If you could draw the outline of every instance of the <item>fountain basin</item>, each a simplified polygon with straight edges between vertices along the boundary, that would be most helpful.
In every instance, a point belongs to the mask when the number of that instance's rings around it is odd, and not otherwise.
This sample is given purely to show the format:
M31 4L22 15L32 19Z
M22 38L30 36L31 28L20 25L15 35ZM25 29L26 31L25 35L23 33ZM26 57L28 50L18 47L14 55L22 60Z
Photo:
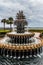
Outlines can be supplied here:
M4 55L5 56L17 58L20 57L19 59L24 57L24 58L28 57L32 56L31 57L35 55L38 56L36 55L42 53L42 42L40 43L34 44L28 45L30 44L23 44L25 45L21 44L12 44L0 43L0 55Z
M7 33L7 36L11 37L20 36L25 36L23 37L27 36L30 37L34 36L34 33L28 32L22 33L10 32L12 33Z
M0 48L3 48L15 50L26 50L31 49L29 50L37 48L42 47L42 43L43 45L42 41L41 43L33 44L35 43L31 44L23 44L25 45L21 44L14 44L8 43L10 44L4 43L0 43Z
M18 44L16 43L20 44L24 44L25 42L25 44L29 43L29 38L33 37L34 35L34 33L28 32L22 33L10 32L12 33L7 33L7 36L12 40L9 42L14 43Z

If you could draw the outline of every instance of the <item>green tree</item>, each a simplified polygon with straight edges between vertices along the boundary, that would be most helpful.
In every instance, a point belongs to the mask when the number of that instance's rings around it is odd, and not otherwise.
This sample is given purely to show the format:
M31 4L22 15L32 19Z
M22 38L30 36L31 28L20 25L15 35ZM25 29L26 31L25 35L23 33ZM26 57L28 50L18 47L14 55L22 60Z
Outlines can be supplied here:
M7 21L7 24L10 24L10 29L12 29L13 19L12 17L9 17Z
M2 19L1 21L4 25L4 29L5 31L5 27L6 19Z
M14 18L10 17L9 17L8 21L9 19L10 29L12 29L13 19Z

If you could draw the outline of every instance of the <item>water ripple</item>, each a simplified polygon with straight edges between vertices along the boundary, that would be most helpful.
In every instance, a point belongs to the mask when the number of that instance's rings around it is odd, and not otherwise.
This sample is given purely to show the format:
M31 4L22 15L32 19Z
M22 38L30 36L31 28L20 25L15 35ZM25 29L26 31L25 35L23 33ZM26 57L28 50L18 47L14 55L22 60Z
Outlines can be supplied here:
M0 56L0 65L43 65L43 52L41 55L41 59L40 57L36 57L35 59L35 57L24 59L16 59L8 57Z

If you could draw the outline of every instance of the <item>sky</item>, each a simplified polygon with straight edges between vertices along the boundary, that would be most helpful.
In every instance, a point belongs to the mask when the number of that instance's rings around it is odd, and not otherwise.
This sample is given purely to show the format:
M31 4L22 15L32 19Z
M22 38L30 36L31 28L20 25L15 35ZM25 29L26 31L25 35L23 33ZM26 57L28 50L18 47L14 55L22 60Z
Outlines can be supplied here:
M3 27L3 23L1 23L1 20L4 18L8 19L9 17L13 17L15 20L16 14L19 10L23 10L24 13L28 22L28 26L31 27L43 27L43 0L0 0L0 27ZM6 25L6 27L8 26L10 25Z

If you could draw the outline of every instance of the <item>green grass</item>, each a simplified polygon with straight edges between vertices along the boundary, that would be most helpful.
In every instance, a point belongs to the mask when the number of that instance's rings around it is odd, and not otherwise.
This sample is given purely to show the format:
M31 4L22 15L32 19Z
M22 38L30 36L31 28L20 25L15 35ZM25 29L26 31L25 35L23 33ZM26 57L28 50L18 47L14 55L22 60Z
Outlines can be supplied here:
M0 37L4 37L6 33L10 32L10 30L0 30Z
M28 31L32 32L43 32L43 30L39 30L32 29Z
M28 31L32 32L43 32L43 30L39 30L32 29ZM7 33L11 31L6 29L6 30L1 29L3 30L0 30L0 33L5 33L3 32Z
M0 30L0 33L4 33L5 32L6 33L11 31L9 30Z

